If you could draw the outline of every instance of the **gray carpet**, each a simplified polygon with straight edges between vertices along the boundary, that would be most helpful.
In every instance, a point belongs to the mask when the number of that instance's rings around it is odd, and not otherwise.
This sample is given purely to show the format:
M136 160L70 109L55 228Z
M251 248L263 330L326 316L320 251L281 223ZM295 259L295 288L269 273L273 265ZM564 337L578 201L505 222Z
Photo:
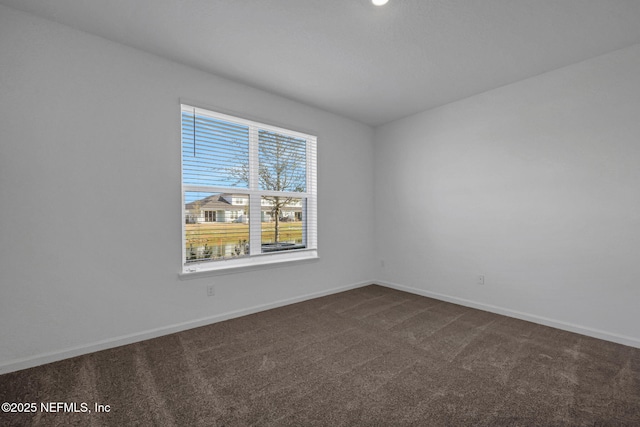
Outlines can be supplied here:
M640 350L543 326L377 286L369 286L188 331L0 376L0 402L85 402L92 411L94 402L110 405L110 413L64 413L0 414L0 425L78 425L239 426L258 425L281 426L345 425L370 426L466 426L640 426Z

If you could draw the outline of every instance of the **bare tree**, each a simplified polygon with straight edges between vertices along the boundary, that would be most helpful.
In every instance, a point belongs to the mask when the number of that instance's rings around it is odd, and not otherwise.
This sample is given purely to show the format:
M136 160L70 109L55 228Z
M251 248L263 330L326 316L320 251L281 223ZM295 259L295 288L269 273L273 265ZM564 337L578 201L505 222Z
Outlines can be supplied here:
M259 186L261 190L289 192L304 192L306 188L306 141L274 132L259 130L259 164L258 168ZM293 197L277 196L263 196L271 205L271 211L275 224L275 244L280 242L280 223L283 209L292 202ZM249 184L249 164L240 160L236 167L226 169L227 173L238 181L235 182Z
M189 247L187 255L187 260L195 260L197 257L197 253L194 249L192 245L200 243L202 239L201 239L199 230L200 224L199 220L202 209L202 204L201 200L197 200L193 202L192 201L188 220L186 221L190 224L193 220L195 230L191 229L191 231L187 230L186 235L187 242L189 243Z
M197 200L192 203L192 211L195 212L195 221L197 225L201 222L199 220L202 213L202 202L201 200Z

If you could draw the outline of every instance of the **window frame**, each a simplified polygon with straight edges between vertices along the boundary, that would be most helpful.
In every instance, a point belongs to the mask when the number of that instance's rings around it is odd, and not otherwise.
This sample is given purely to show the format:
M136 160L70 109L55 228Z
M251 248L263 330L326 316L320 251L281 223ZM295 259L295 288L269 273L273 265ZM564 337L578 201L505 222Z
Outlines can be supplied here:
M181 265L180 276L184 278L215 274L225 274L238 271L258 269L277 266L283 263L312 261L318 258L317 239L317 136L266 123L197 106L192 103L180 102L180 150L181 220ZM185 111L244 126L249 128L249 177L248 188L185 184L183 180L184 169L183 147L183 115ZM220 193L240 193L248 196L249 222L249 235L250 255L241 257L186 263L185 204L185 193L189 191ZM306 187L304 192L260 190L258 171L259 159L259 131L267 131L305 140L305 157ZM304 218L303 235L304 248L262 253L261 201L263 196L276 196L298 198L305 201L302 216Z

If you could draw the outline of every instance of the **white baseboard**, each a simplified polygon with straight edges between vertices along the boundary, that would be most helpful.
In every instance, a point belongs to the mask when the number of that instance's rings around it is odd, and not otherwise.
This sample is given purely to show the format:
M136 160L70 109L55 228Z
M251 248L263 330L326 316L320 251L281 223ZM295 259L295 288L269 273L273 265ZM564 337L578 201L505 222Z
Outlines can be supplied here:
M586 327L488 304L442 294L385 281L377 281L365 281L286 299L194 320L109 339L99 341L88 344L50 352L0 363L0 375L99 351L134 343L243 316L312 299L369 285L375 284L423 296L499 314L556 328L633 347L640 348L640 339Z
M223 321L304 301L373 284L373 281L365 281L308 294L256 306L180 323L104 340L98 341L92 343L54 351L0 363L0 375L78 356L134 343Z
M633 347L640 348L640 339L582 326L531 314L466 299L451 296L420 289L385 281L376 281L375 283L387 287L427 297L503 315L544 325L567 331Z

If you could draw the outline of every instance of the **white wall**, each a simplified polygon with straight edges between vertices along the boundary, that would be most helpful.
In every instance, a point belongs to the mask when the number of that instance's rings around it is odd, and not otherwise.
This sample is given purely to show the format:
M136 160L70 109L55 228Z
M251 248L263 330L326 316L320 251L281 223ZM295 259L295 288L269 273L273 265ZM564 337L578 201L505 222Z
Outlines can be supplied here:
M380 279L382 283L640 346L640 281L640 45L530 79L383 126L375 131L361 124L22 13L0 5L0 373L14 369L189 327L251 310ZM184 281L178 278L181 251L179 97L260 120L314 134L319 136L319 262ZM216 284L216 297L206 298L206 285ZM474 284L479 273L487 276L484 287Z
M333 290L370 280L373 255L373 167L372 130L367 126L65 27L0 5L0 372L51 360L198 324L240 311ZM319 193L319 261L293 266L183 281L178 278L181 260L181 233L179 101L180 97L256 119L318 135ZM216 284L216 297L206 298L206 284ZM357 209L358 215L332 215L336 209L348 211Z
M574 330L640 347L640 126L640 45L635 46L494 90L377 128L375 136L376 224L377 260L384 260L384 268L377 263L377 277L390 284L476 306ZM486 275L486 285L476 285L476 276Z

